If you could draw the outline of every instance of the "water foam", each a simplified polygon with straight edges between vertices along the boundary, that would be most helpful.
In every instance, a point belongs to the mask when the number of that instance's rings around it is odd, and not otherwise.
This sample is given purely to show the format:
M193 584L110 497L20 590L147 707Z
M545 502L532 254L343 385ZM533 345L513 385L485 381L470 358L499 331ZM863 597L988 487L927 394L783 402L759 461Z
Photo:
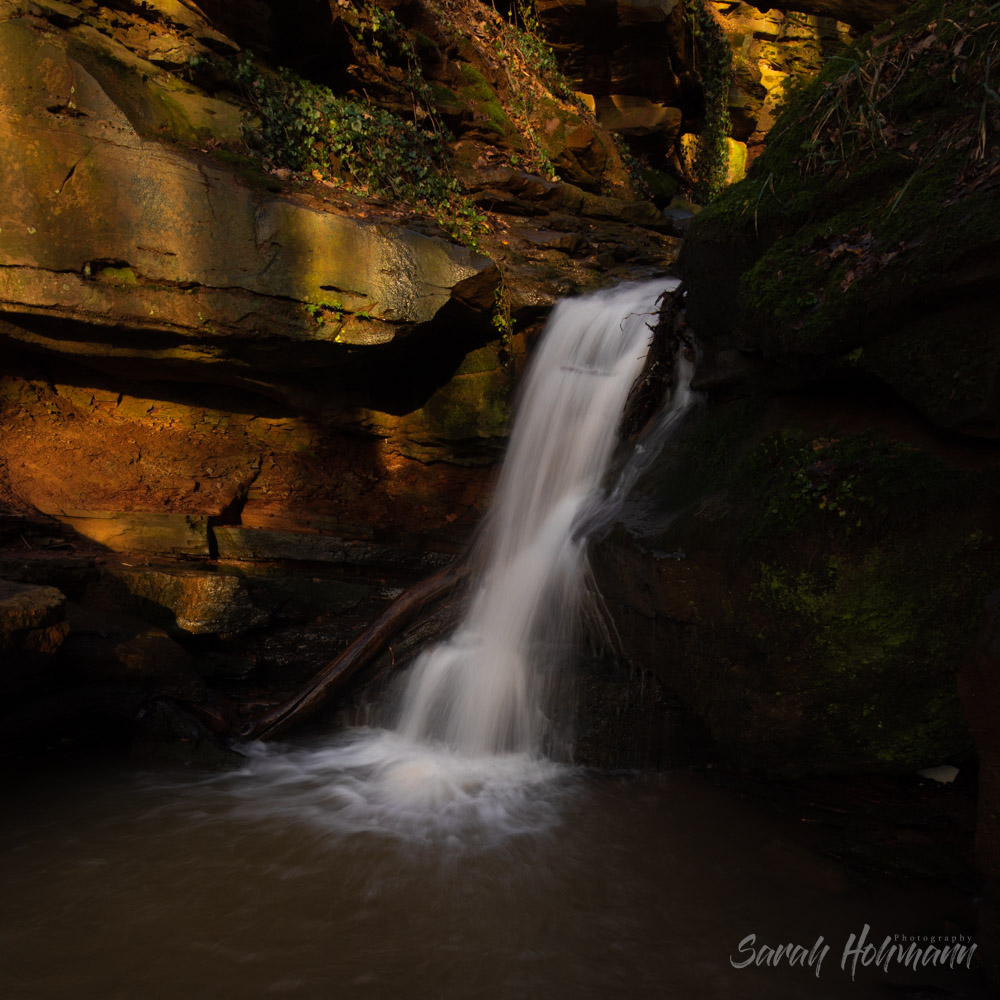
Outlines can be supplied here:
M446 841L471 847L488 845L511 836L542 834L558 823L559 806L574 785L574 769L528 754L467 756L447 746L415 743L398 733L380 729L354 729L317 748L253 744L247 769L211 780L211 784L231 796L236 812L247 817L301 823L338 835L365 833L431 845Z

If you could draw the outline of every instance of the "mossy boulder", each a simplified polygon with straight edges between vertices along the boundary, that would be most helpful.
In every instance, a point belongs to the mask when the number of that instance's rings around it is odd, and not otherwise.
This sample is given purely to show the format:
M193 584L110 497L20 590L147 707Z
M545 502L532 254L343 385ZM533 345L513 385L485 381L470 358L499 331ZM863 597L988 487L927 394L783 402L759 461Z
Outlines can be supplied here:
M956 674L976 634L983 597L997 586L1000 530L997 464L970 467L970 454L952 450L947 438L932 437L897 404L866 413L849 399L790 397L726 402L696 412L632 495L627 515L594 554L597 576L633 666L651 671L709 733L719 754L730 762L781 772L907 771L964 758L972 747L957 696Z
M702 212L691 227L681 261L689 286L689 318L706 348L702 383L712 388L732 378L732 366L719 363L726 350L763 361L767 375L787 386L837 372L859 373L884 382L939 426L992 437L1000 433L1000 336L992 319L1000 305L1000 199L992 179L1000 161L1000 105L990 97L989 67L1000 50L993 12L985 5L925 0L829 62L819 77L790 98L750 174Z

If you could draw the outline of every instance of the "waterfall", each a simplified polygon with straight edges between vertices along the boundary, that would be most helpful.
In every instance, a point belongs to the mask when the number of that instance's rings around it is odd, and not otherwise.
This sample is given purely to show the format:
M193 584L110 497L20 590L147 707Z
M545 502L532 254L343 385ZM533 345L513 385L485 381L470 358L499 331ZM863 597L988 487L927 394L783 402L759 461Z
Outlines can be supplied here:
M508 453L475 556L480 569L467 615L450 639L424 652L415 664L405 692L398 732L413 741L440 741L466 755L538 751L546 725L542 695L570 649L584 585L586 537L578 528L607 474L626 397L643 365L664 281L628 285L559 303L552 314L519 396Z
M591 531L609 523L632 483L690 400L688 366L678 367L678 384L645 452L638 447L610 490L604 489L627 396L644 364L661 294L678 283L661 280L627 285L557 304L533 358L516 406L509 448L490 510L472 555L476 571L468 610L451 637L423 652L409 672L394 729L356 729L340 733L317 747L295 748L259 744L249 767L229 787L246 813L304 817L338 834L377 833L424 843L443 836L453 848L470 847L513 835L551 829L558 820L560 798L574 772L541 754L548 727L545 699L553 679L570 654L586 587L586 543Z

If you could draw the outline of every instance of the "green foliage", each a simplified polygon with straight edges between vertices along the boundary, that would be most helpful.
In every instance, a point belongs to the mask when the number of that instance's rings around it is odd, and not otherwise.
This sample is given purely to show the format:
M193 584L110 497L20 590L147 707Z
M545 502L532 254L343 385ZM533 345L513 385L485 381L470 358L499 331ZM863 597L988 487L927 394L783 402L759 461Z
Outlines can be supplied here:
M372 53L385 68L394 67L398 69L405 87L409 90L416 120L426 125L431 132L440 137L446 137L446 132L437 115L434 87L425 78L417 52L396 16L394 10L384 10L369 0L364 0L357 12L357 23L352 27L356 41Z
M886 382L942 426L958 425L991 397L989 321L952 321L940 290L967 282L971 261L990 259L1000 221L995 179L1000 171L1000 104L992 96L1000 58L1000 24L996 7L977 0L921 0L880 31L857 41L843 56L831 60L817 79L791 93L748 180L730 188L693 221L686 238L689 250L701 244L733 246L747 263L737 281L740 331L767 329L768 353L816 357L817 369L862 346L854 365ZM977 298L955 290L947 293L970 309Z
M694 163L696 185L693 193L697 201L707 202L719 194L725 185L728 169L728 140L732 127L728 111L729 91L732 80L732 50L722 29L709 10L707 0L686 0L686 13L696 45L705 103L705 120Z
M305 303L304 308L317 324L321 326L332 320L337 323L342 323L344 312L344 306L338 299L316 303Z
M511 315L509 292L505 281L501 275L501 281L494 293L494 307L492 317L493 326L501 336L502 346L509 362L511 356L511 342L514 331L515 321Z
M573 91L570 83L560 69L555 54L545 38L542 26L537 16L534 0L515 0L510 20L501 22L504 29L495 43L500 56L509 56L512 48L530 73L544 82L552 92L567 98L573 98Z
M461 191L455 178L448 174L448 152L441 132L425 129L371 103L336 96L329 88L307 81L285 68L276 73L263 70L249 53L241 55L234 66L235 77L260 121L255 128L260 134L264 165L311 173L316 179L328 179L358 193L394 200L430 215L454 237L475 248L477 234L485 230L484 218Z
M509 139L516 136L516 146L522 147L525 154L524 165L553 181L559 178L542 141L531 123L541 103L552 100L544 92L576 102L570 83L560 70L554 54L545 39L532 2L516 1L508 20L494 10L493 18L486 23L497 65L505 77L512 104L511 111L516 121L516 128L505 111L501 113L510 127L497 129ZM495 127L500 124L491 105L486 105L490 118Z

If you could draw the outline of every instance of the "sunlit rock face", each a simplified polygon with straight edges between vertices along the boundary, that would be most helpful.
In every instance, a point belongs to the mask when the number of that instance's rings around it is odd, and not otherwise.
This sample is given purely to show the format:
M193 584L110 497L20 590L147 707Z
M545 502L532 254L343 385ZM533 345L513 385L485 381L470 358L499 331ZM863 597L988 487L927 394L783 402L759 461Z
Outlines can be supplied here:
M383 201L345 195L330 182L261 169L243 140L253 123L216 61L246 45L278 61L298 51L300 71L314 69L301 42L307 28L332 51L351 40L344 25L358 10L315 5L301 22L261 5L207 4L203 13L180 4L60 4L11 4L0 21L0 160L7 188L0 214L0 338L5 346L3 406L6 494L70 522L103 545L169 555L215 551L203 531L195 544L186 517L213 518L250 527L404 537L418 547L426 537L453 550L482 512L492 466L506 437L512 386L538 322L557 297L669 262L676 249L653 205L608 197L492 162L523 142L518 136L482 135L483 92L510 103L498 77L487 89L489 64L470 39L457 58L424 60L443 81L486 80L459 88L457 159L478 206L494 220L479 252L451 241L427 219ZM606 133L552 103L537 124L565 177L624 193L621 163ZM356 50L344 86L386 89L373 53ZM436 22L419 22L443 47L447 35ZM174 518L175 527L151 526L150 515Z
M538 15L576 87L593 102L600 122L626 136L633 149L644 157L651 169L689 180L698 180L680 137L687 136L687 146L696 145L706 128L703 90L710 72L691 29L691 3L680 0L538 0ZM760 155L788 84L815 76L825 59L851 40L850 24L868 24L856 5L820 2L808 13L775 9L762 11L744 2L710 3L708 8L733 54L727 101L728 133L739 146L730 153L730 183L743 177L742 162ZM889 0L882 17L900 5Z
M5 267L3 289L8 337L66 350L57 332L18 327L19 315L149 333L117 347L77 336L76 353L171 360L239 370L253 365L255 345L288 369L315 364L312 344L383 345L433 319L454 296L460 301L471 280L493 270L490 260L467 249L400 227L374 223L294 195L279 196L203 155L182 150L175 143L221 143L239 137L239 113L233 105L206 96L137 57L114 40L97 34L48 37L26 18L0 23L0 54L11 71L3 78L3 167L8 194L0 225L0 257Z
M185 62L206 41L223 50L236 48L184 7L180 24L152 16L144 31L98 32L75 10L45 9L49 22L28 14L0 22L0 154L6 193L0 218L0 336L6 345L3 405L7 490L47 513L71 519L85 534L117 550L208 555L207 540L192 544L185 516L217 516L258 504L261 523L306 530L438 530L460 519L466 531L480 509L487 475L472 468L492 463L505 430L511 366L493 351L475 352L495 336L488 321L499 276L490 258L440 238L286 188L275 178L231 167L205 152L240 139L240 110L165 70L163 38L174 38ZM177 527L149 526L148 515L175 518Z

